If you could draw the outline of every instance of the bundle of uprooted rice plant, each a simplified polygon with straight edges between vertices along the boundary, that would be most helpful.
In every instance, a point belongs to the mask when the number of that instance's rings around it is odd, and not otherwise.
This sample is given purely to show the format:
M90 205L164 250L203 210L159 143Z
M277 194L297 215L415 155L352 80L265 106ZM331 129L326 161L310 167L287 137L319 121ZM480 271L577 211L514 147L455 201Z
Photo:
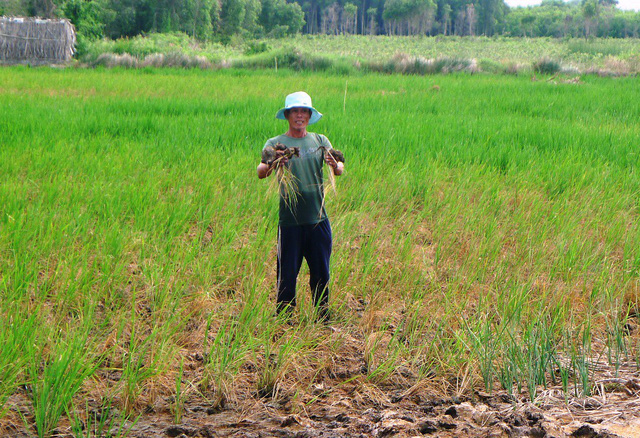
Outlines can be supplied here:
M340 151L336 149L331 149L323 148L325 157L329 154L336 162L340 162L344 163L345 159L344 158L344 154ZM335 176L334 171L330 169L327 174L328 174L328 178L330 185L335 193L337 192L336 185ZM325 184L324 195L322 201L322 207L324 207L324 204L328 190L328 188Z
M340 150L334 149L329 149L323 148L324 150L325 157L328 155L332 157L336 162L340 162L345 163L344 154ZM328 173L328 178L331 186L336 193L335 175L331 169ZM326 194L326 188L325 190L325 196Z
M275 169L278 183L284 199L290 205L294 205L297 201L298 191L297 182L295 178L288 167L284 165L284 161L289 159L295 156L299 157L300 151L299 147L293 147L289 148L279 142L272 146L267 146L263 149L261 162L266 164Z
M266 164L275 169L279 185L284 198L287 203L293 203L290 205L295 205L298 193L297 184L289 168L281 164L285 159L289 159L295 156L299 157L300 151L299 147L293 147L289 148L281 143L278 143L273 146L267 146L263 149L261 162ZM329 154L335 161L345 163L344 154L340 151L336 149L327 149L323 147L324 158ZM328 178L331 186L335 193L336 189L335 176L332 170L328 170ZM325 185L325 196L328 189ZM323 198L323 206L324 204L324 196Z

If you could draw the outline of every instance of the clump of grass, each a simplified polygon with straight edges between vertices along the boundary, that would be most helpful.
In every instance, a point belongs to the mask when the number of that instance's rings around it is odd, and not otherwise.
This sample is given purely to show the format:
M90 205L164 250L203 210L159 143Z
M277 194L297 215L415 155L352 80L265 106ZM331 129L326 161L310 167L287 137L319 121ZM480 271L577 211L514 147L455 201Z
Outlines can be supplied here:
M295 47L288 47L277 50L262 52L243 58L235 59L231 62L231 66L235 68L258 69L273 69L275 70L284 68L299 71L328 72L334 71L338 73L346 74L354 70L353 65L348 61L315 54L304 53Z
M267 52L272 49L266 41L249 41L244 51L244 55L254 55Z
M203 56L192 56L179 52L171 52L167 54L158 53L147 55L140 64L141 67L152 67L159 68L166 67L192 69L190 68L209 69L214 68L214 65L208 59Z
M506 73L506 68L501 62L486 58L483 58L478 62L479 68L482 72L496 74L502 74Z
M471 73L479 71L476 60L462 58L450 57L425 58L421 56L411 56L405 53L397 53L393 58L385 63L373 62L365 63L367 70L388 73L396 73L408 75L422 75L445 74L453 72L467 72Z
M542 74L554 74L559 73L562 69L560 62L550 58L545 57L533 63L532 67L534 72Z
M621 45L615 43L608 39L594 40L587 41L582 39L575 39L567 42L567 48L570 53L579 54L586 54L594 56L613 56L620 55L624 50Z
M181 357L178 371L175 377L175 388L174 401L171 409L173 416L173 420L175 424L179 424L181 422L184 411L185 396L183 387L184 367L184 361Z
M166 54L158 53L147 55L141 60L127 53L122 54L106 53L99 55L93 63L94 67L102 66L108 68L120 67L129 69L134 68L152 67L157 68L181 68L190 69L194 68L203 69L211 69L215 67L208 59L203 56L193 56L174 51Z
M113 407L112 400L107 397L98 408L90 408L88 402L85 402L85 407L80 413L75 410L71 413L67 413L72 421L71 430L75 438L102 438L107 436L114 438L124 438L130 435L133 428L136 424L139 417L128 423L129 416Z
M294 359L300 359L303 353L304 345L298 337L298 333L301 329L294 327L281 334L279 333L282 329L277 324L271 324L266 327L261 340L261 350L257 350L257 356L256 361L259 365L256 387L258 396L279 399L280 393L280 388L279 384L291 367Z
M205 366L203 378L200 382L200 386L203 391L208 391L213 383L213 398L209 401L214 409L223 407L232 393L232 384L245 360L245 356L251 349L251 339L245 335L246 333L235 318L229 318L220 325L210 345L208 345L208 335L214 314L211 314L207 321L207 328L205 338Z
M137 68L139 65L139 60L131 55L126 53L122 54L104 53L98 56L92 65L95 67L99 67L100 66L108 68L122 67L123 68Z

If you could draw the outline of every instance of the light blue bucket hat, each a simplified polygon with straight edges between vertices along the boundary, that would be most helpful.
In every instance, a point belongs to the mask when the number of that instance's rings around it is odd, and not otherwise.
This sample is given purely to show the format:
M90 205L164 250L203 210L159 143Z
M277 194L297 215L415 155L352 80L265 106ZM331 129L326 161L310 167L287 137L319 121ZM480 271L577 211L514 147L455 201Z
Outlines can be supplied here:
M281 109L277 112L276 117L278 119L286 120L285 111L294 108L306 108L311 110L311 116L309 121L309 125L313 124L317 122L321 119L323 115L312 106L312 102L311 98L307 93L303 91L299 91L288 95L285 100L285 107Z

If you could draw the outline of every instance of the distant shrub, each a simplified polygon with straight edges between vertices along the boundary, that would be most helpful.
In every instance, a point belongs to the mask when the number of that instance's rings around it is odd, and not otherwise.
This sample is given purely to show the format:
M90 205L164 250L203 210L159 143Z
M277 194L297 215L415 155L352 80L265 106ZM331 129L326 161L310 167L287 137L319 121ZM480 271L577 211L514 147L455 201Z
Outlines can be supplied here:
M518 63L513 62L509 62L506 66L504 72L505 74L512 75L516 76L528 69L528 67Z
M212 67L212 65L205 57L201 56L190 56L185 54L181 52L172 52L165 55L164 66L168 67L183 68L193 68L208 69Z
M371 62L367 64L367 70L391 74L396 73L412 75L447 74L445 73L464 71L473 73L478 71L477 61L463 58L453 58L445 57L433 59L429 59L419 56L410 56L404 53L397 53L392 59L384 63Z
M275 52L266 53L262 53L249 58L239 59L232 61L231 66L235 68L264 69L287 68L292 70L301 71L327 71L341 73L347 73L354 69L348 65L348 61L339 61L325 56L305 54L294 47L279 50Z
M484 58L479 61L478 66L479 64L479 69L483 72L495 74L500 74L505 73L506 67L500 62L489 59Z
M249 56L266 52L272 49L266 42L262 41L250 41L247 45L246 49L244 50L244 54Z
M443 57L435 60L437 73L444 73L457 72L464 71L472 73L477 69L477 65L474 60L462 58Z
M289 26L285 25L277 25L273 27L273 28L269 33L269 37L278 39L280 38L284 38L291 33L290 32Z
M187 65L196 64L200 67L203 63L200 58L205 57L210 64L212 59L221 59L232 54L238 54L238 50L231 48L226 48L220 44L212 42L202 43L194 40L184 33L175 32L166 34L154 33L144 36L138 36L131 38L123 38L115 40L102 39L88 42L83 49L83 53L78 56L80 60L91 65L95 63L98 57L102 54L110 53L121 55L128 54L140 60L145 59L148 55L161 54L168 56L178 52L192 59ZM156 58L153 63L159 62ZM193 58L198 58L196 63Z
M559 62L548 58L543 58L533 63L533 68L534 72L542 74L553 74L557 73L561 71L561 66Z
M154 68L164 67L164 65L165 55L160 53L154 53L156 54L151 54L145 57L142 63L143 67L156 67Z

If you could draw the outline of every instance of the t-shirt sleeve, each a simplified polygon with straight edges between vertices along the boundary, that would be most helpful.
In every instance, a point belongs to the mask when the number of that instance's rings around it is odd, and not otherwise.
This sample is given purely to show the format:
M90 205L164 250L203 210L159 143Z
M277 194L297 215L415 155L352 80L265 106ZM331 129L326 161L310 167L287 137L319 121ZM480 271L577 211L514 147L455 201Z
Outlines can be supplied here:
M268 146L273 146L277 143L276 138L271 138L267 140L262 149L266 148Z
M331 143L328 138L324 135L323 134L319 134L320 143L321 147L323 147L328 150L332 149L333 148Z

